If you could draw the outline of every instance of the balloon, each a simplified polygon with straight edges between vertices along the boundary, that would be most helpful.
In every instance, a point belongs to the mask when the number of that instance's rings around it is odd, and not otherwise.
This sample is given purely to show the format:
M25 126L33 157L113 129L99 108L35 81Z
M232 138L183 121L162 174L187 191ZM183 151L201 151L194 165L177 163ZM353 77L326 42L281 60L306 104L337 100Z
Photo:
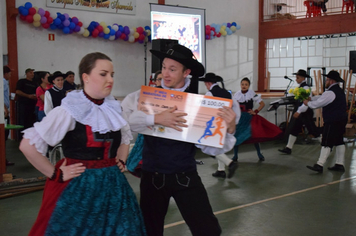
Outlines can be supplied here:
M62 23L57 26L58 28L59 29L63 29L65 27Z
M144 40L139 40L137 41L141 44L144 43Z
M95 28L100 32L104 31L103 30L103 27L100 25L99 25Z
M236 27L235 26L231 26L230 29L233 33L234 32L236 31Z
M224 37L225 36L227 35L227 32L225 31L221 33Z
M61 20L58 18L56 18L53 23L58 26L60 23L61 25Z
M136 28L129 28L130 32L129 34L132 35L136 32Z
M123 33L124 31L124 27L121 25L119 25L119 31Z
M231 27L231 23L227 23L227 27L230 28Z
M39 22L41 20L41 16L40 15L36 13L36 14L33 15L33 20Z
M48 29L50 26L50 24L46 23L45 24L41 24L43 28Z
M209 40L210 39L210 35L206 35L205 38L205 39Z
M65 19L69 19L69 15L66 13L62 14L64 15Z
M115 32L119 30L119 26L116 24L115 23L112 27L112 28Z
M143 41L145 39L145 35L141 34L140 33L139 40Z
M79 32L81 28L80 26L76 25L74 29L74 32Z
M212 36L216 33L214 31L210 31L210 35Z
M29 15L33 15L36 14L36 9L32 7L27 11L29 11Z
M42 26L40 25L42 24L38 21L33 21L33 25L36 27Z
M28 9L32 8L32 4L30 2L26 2L24 6L27 10Z
M90 33L89 32L86 28L83 34L84 37L88 37Z
M38 7L32 7L36 10L36 14L38 11Z
M96 38L98 36L99 32L97 29L94 29L92 32L92 37Z
M115 34L116 39L117 38L120 38L121 34L122 35L121 31L117 31Z
M134 32L133 35L135 39L139 37L141 35L137 32Z
M45 12L45 10L41 8L38 9L38 14L42 16L44 16Z
M219 38L220 36L221 38L221 33L219 33L215 36Z
M104 37L105 33L104 35L104 32L100 32L99 35L99 37Z
M114 29L111 29L109 35L110 33L110 36L116 35L114 34L116 33Z
M33 16L31 15L27 15L26 17L26 21L29 23L33 23L34 21L33 20Z
M26 16L25 15L21 15L20 18L22 21L26 21Z
M236 22L232 22L231 25L233 26L237 26Z
M126 35L130 34L130 30L128 26L125 26L124 28L124 32Z
M77 25L79 21L77 17L73 17L72 20L73 23Z
M29 10L27 8L23 8L22 13L22 15L27 16L29 14Z
M144 30L142 27L137 27L136 31L140 34L142 34Z
M52 24L53 22L53 18L49 16L48 18L47 16L47 22L48 24Z
M90 25L87 29L90 31L88 32L92 32L95 28L94 25Z
M47 11L46 10L44 16L48 18L50 15L51 14Z
M77 26L72 22L70 22L69 27L71 29L73 29Z
M109 38L109 40L115 40L115 35L111 35Z
M79 29L78 34L84 34L85 30L84 28L80 28L80 31Z
M100 24L103 28L107 28L107 24L104 22L100 22Z
M225 29L223 28L221 28L219 32L220 32L222 35L224 31L225 33Z
M108 28L104 28L103 32L106 34L109 34L110 33L110 29Z
M121 39L125 40L126 36L123 32L120 37Z
M241 27L240 25L236 25L236 29L238 30L242 28Z
M61 15L57 17L62 21L62 22L66 20L65 16L63 15Z
M128 40L129 42L133 43L135 40L134 36L132 35L131 35Z
M79 21L77 24L78 26L82 27L83 25L83 23Z
M65 27L62 29L63 33L68 34L69 34L70 30L69 27Z
M40 20L40 23L43 24L47 23L47 18L43 16L42 16Z
M68 26L70 25L70 21L67 19L63 21L63 25L67 27Z
M143 27L146 29L144 30L150 30L152 29L148 26Z
M151 30L146 30L147 37L148 36L152 35L151 34Z
M50 29L54 30L58 28L57 27L55 24L51 24L50 27Z
M105 39L109 39L110 35L109 34L105 34L103 38Z

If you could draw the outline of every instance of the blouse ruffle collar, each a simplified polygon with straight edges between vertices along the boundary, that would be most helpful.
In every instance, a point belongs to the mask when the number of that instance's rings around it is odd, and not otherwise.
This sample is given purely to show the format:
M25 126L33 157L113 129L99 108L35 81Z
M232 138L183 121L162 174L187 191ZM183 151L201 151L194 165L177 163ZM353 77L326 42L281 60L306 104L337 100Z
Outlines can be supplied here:
M242 93L241 90L237 92L236 92L234 96L234 99L238 101L239 102L244 102L250 100L255 96L255 92L251 90L249 90L245 93Z
M121 110L120 102L116 100L112 95L107 96L104 101L103 105L97 105L92 102L84 95L83 90L77 90L68 93L66 97L62 100L61 105L76 121L82 123L82 124L91 126L93 132L106 133L110 131L118 131L128 123L125 120L121 115L122 108Z

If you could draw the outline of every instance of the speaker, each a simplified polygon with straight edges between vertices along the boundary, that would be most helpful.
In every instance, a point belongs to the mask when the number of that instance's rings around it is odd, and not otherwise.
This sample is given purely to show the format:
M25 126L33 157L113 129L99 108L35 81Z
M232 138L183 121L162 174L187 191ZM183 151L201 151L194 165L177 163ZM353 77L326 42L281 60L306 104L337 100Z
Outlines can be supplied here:
M152 40L152 50L155 50L163 52L167 52L173 45L178 44L178 40L164 39L154 39L156 40ZM162 62L162 60L161 60L152 54L151 71L153 73L154 73L159 70L161 70Z
M349 67L349 70L352 70L354 74L355 72L356 74L356 51L350 51Z

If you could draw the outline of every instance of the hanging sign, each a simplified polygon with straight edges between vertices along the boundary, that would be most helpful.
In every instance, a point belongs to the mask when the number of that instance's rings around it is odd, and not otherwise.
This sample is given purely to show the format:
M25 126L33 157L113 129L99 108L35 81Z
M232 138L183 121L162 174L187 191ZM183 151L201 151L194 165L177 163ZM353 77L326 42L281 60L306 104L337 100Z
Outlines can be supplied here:
M128 14L135 15L136 11L136 0L47 0L47 7L62 8L66 9L81 10L100 12L119 14Z

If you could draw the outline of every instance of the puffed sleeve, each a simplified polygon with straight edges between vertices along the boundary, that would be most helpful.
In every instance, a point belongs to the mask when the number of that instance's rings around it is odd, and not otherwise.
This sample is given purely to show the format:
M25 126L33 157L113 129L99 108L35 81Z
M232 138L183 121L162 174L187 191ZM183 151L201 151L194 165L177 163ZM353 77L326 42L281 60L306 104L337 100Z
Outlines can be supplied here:
M65 110L59 106L55 108L40 122L36 122L33 127L27 129L23 131L24 135L23 137L30 140L30 144L35 146L38 152L45 156L47 151L48 145L53 146L61 142L61 141L67 133L75 128L75 121L73 117Z

